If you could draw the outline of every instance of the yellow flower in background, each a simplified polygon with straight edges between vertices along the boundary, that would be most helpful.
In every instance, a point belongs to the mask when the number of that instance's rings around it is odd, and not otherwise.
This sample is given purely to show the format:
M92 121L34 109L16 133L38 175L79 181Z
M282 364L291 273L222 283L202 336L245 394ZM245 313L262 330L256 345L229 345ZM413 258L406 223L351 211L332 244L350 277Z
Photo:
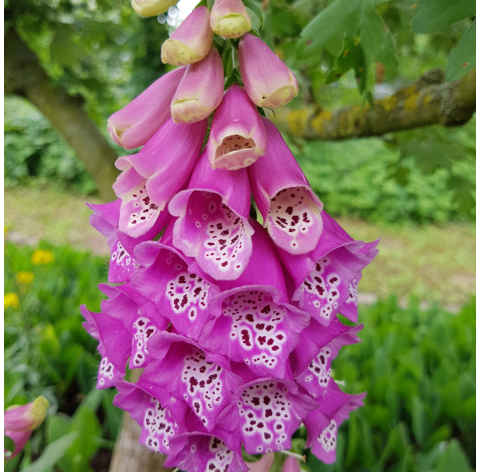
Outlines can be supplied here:
M31 259L33 264L36 265L42 265L47 264L53 261L54 259L54 255L51 251L47 250L37 249L33 254Z
M32 283L34 279L34 275L32 272L24 271L19 271L16 275L16 279L18 283L24 284L28 284Z
M10 308L10 307L14 308L18 308L19 306L19 298L17 294L13 293L8 293L4 295L4 308Z

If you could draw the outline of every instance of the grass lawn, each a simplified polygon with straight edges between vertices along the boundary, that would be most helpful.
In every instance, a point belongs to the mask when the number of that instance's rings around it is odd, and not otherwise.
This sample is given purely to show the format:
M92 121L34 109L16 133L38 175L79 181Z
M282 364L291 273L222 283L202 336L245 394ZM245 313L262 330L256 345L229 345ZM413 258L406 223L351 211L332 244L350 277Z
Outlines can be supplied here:
M452 310L468 301L469 297L475 293L475 226L471 224L455 224L418 226L407 224L396 226L375 225L358 220L340 218L339 222L353 238L368 241L380 238L379 253L375 260L363 273L363 278L360 283L360 293L382 298L394 293L401 299L413 295L426 302L439 302L444 307ZM41 238L56 244L69 244L80 249L88 249L98 254L107 255L108 251L104 238L87 223L90 211L84 204L85 198L46 188L19 188L5 190L5 224L9 231L7 237L14 241L35 245ZM90 203L101 203L94 198L89 198Z

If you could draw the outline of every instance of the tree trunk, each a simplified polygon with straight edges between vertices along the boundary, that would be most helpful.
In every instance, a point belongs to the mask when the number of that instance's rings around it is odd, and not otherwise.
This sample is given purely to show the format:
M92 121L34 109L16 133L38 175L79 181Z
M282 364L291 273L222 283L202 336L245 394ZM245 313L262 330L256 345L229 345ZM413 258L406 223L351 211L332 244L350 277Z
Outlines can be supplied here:
M110 466L109 472L168 472L172 470L163 467L165 456L151 451L147 448L139 443L141 431L141 427L131 418L129 413L124 411L122 427L117 440ZM140 376L141 369L133 370L131 382L136 382Z
M419 79L415 84L402 88L392 96L374 101L374 109L367 104L364 108L357 106L343 108L335 111L320 110L314 106L294 110L284 107L276 109L274 116L268 115L272 122L282 130L299 137L322 140L339 140L382 135L391 132L423 127L434 124L441 124L447 126L458 126L467 122L472 116L476 108L476 70L474 69L463 78L454 82L444 83L444 74L440 71L432 71Z
M110 201L116 198L111 186L119 173L114 166L116 154L105 138L100 133L97 127L82 108L83 101L82 97L71 97L64 87L52 87L50 79L42 67L37 57L17 34L14 27L10 27L5 36L4 50L5 74L4 90L6 94L14 94L19 95L27 99L41 111L74 150L78 158L83 162L87 171L96 182L100 197L105 201Z

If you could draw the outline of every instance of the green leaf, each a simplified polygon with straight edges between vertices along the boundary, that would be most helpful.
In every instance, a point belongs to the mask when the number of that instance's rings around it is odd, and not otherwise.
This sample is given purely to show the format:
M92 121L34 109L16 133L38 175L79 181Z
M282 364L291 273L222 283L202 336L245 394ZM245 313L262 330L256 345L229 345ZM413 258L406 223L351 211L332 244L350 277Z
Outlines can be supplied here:
M337 0L322 11L307 25L301 33L301 37L296 46L296 54L299 59L304 59L317 52L328 42L345 35L347 31L356 33L360 20L360 0Z
M80 45L73 41L72 26L59 23L56 27L54 36L50 44L50 53L52 62L54 62L62 66L71 67L78 63L79 56L81 55Z
M15 442L8 436L4 435L4 448L11 453L13 453L15 450ZM9 453L8 455L10 455Z
M465 32L456 48L451 52L445 69L446 79L448 82L456 80L464 76L476 66L476 22L474 20L466 32Z
M475 0L417 0L416 7L419 13L411 22L411 30L416 33L427 34L433 33L441 29L465 18L475 16L476 14L476 4Z
M78 454L88 460L94 455L98 448L98 440L100 431L100 427L98 419L94 412L84 405L80 405L77 409L70 427L70 431L78 433L78 437L69 449L69 456L73 459Z
M465 453L457 440L452 440L445 451L439 459L436 468L436 472L472 472L468 459Z
M381 63L389 69L393 69L397 67L397 46L391 33L387 28L383 20L371 5L363 5L361 12L360 27L361 43L364 53L367 57L368 64L371 59Z
M244 0L244 5L249 9L256 15L259 20L260 24L260 28L261 30L264 24L264 19L262 13L255 3L253 1L249 0Z
M55 465L57 461L62 458L70 447L78 437L78 432L72 432L52 443L47 446L39 459L23 470L23 472L43 472L47 469Z
M411 400L413 401L411 410L412 420L412 427L413 433L417 442L420 446L424 446L426 440L429 432L428 419L425 408L422 401L419 397L415 397Z

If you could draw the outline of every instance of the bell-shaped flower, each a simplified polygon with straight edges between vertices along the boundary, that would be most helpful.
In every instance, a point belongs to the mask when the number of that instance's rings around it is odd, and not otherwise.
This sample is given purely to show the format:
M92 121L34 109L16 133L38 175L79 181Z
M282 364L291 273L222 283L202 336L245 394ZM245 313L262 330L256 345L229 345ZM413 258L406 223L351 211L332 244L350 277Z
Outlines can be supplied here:
M326 393L319 401L319 407L314 411L309 412L303 420L308 432L308 438L305 446L311 448L311 452L323 462L329 464L335 462L336 458L337 435L339 427L343 421L349 417L349 413L363 405L363 400L366 394L350 395L342 392L335 382L331 379Z
M212 48L206 57L198 62L189 65L176 91L172 101L171 110L172 118L175 123L193 123L205 119L218 107L222 100L224 92L224 78L222 61L217 49Z
M299 89L296 77L277 55L260 39L251 34L245 34L240 41L238 51L241 74L246 93L255 105L259 107L275 108L286 104L298 95Z
M129 368L143 368L152 360L147 347L147 342L157 331L166 329L169 324L169 320L158 313L153 303L142 296L128 284L117 286L112 286L105 284L100 284L99 289L110 298L101 302L101 315L93 314L98 323L100 337L108 352L121 351L123 342L128 342L130 349L126 351L130 357ZM120 321L130 336L130 342L125 336L125 331L121 330L117 342L108 337L109 331L108 316L115 321L113 325L117 326L116 321ZM106 322L98 322L98 316Z
M213 6L210 16L210 26L214 33L225 38L236 38L240 37L249 31L252 26L252 22L242 1L243 0L216 0Z
M249 166L266 153L267 145L267 134L259 113L242 88L234 83L225 93L222 101L214 115L207 147L207 155L212 168L234 170Z
M215 362L216 357L203 352L194 342L180 335L166 332L158 332L149 340L148 347L150 353L156 360L147 366L138 383L148 390L151 385L163 390L180 401L185 401L192 411L200 420L203 426L210 432L214 429L216 421L222 410L232 402L232 393L243 383L241 378L236 376Z
M108 121L108 130L113 140L119 145L127 149L133 149L144 145L170 117L170 104L177 88L185 72L185 68L179 68L164 75L157 80L136 98L122 109L111 115Z
M301 468L298 459L292 456L288 456L283 465L282 470L281 472L301 472Z
M177 332L189 338L197 340L204 327L205 323L213 318L208 307L210 298L218 291L217 287L211 284L202 276L197 273L190 272L186 261L179 251L170 246L155 241L145 242L138 246L134 252L136 259L141 265L130 283L141 295L154 302L158 312L171 321Z
M247 472L248 468L242 458L242 453L240 440L227 432L214 430L212 433L197 431L179 434L171 440L170 445L174 452L165 461L165 467L176 467L182 470L189 471L200 471Z
M357 335L364 325L358 325L354 327L349 327L343 325L335 319L331 323L329 327L325 327L313 320L308 328L303 331L309 331L304 338L301 333L300 342L295 350L308 350L310 345L322 346L311 359L306 369L296 376L296 382L304 388L315 399L320 400L325 393L331 378L331 363L343 346L357 343L361 341ZM342 325L341 330L336 330L337 332L344 331L328 343L323 345L322 339L326 337L325 331L334 331L330 328L336 324ZM307 346L301 344L304 340Z
M170 218L170 216L167 210L156 214L152 227L145 233L137 238L133 238L121 232L119 228L119 224L122 200L118 199L109 203L96 205L87 203L87 206L95 212L90 217L90 224L107 238L107 243L111 253L109 266L108 283L115 283L128 282L131 278L137 266L132 254L136 245L146 240L150 240L160 233Z
M362 324L351 327L343 324L335 317L328 326L324 326L319 323L312 317L311 322L308 327L303 330L300 335L299 342L290 357L291 364L294 377L299 384L302 384L301 378L311 367L315 370L314 374L319 378L319 384L325 387L329 378L330 367L330 363L342 346L362 342L357 335L363 327ZM329 353L324 355L324 359L319 358L319 353L329 347ZM316 356L321 365L319 370L316 369L317 365ZM310 394L312 389L310 390L304 385L303 385ZM310 364L316 364L315 368Z
M253 381L245 384L234 393L232 404L223 413L218 422L219 426L238 431L239 430L245 450L249 454L260 454L283 450L291 448L291 436L297 429L308 412L317 408L318 404L307 395L300 392L294 381L265 378Z
M249 222L250 196L249 183L246 170L229 171L221 169L212 169L207 158L207 152L204 151L197 163L192 175L187 189L177 194L169 204L169 210L172 215L179 217L175 223L173 233L173 245L190 257L194 257L202 270L216 280L231 280L238 279L248 265L252 251L251 237L254 231Z
M179 0L131 0L132 7L136 13L140 16L145 18L159 15L167 12L170 7L176 5Z
M295 289L292 300L299 302L299 307L309 313L324 326L328 326L337 313L345 314L352 322L357 322L357 283L360 278L360 273L373 259L378 252L376 248L378 241L367 243L353 240L324 210L321 214L323 221L323 231L318 243L313 251L304 255L292 255L278 247L278 252L280 259L294 281Z
M99 365L96 385L97 389L104 389L116 386L117 383L122 380L125 374L125 361L124 364L124 368L118 369L116 368L107 355L106 350L101 339L99 330L96 319L94 317L95 314L88 310L85 305L80 306L80 311L86 322L82 323L85 330L94 338L100 342L97 349L100 354L101 358ZM122 332L121 322L114 323L115 327L118 331ZM124 344L127 342L124 334L123 340ZM123 352L125 352L125 347L123 346ZM126 362L127 357L125 357Z
M272 452L265 454L257 461L248 463L249 472L269 472L273 463L276 455Z
M165 396L154 388L148 391L144 389L139 385L123 381L117 383L118 394L114 397L113 404L118 407L128 412L131 416L142 428L142 430L139 442L153 451L165 454L170 454L173 452L170 446L170 442L177 435L186 431L185 426L185 419L188 409L184 403Z
M163 63L167 63L176 66L192 64L201 60L208 54L211 49L214 36L209 23L210 17L210 13L206 6L200 6L192 11L189 15L163 44L161 50L161 58Z
M220 293L212 298L210 305L211 311L217 318L209 322L198 343L209 352L214 352L227 356L233 361L241 363L258 377L269 377L284 378L289 355L298 343L300 332L309 324L310 318L307 314L288 304L282 271L268 236L258 223L251 219L251 223L255 229L252 255L248 265L240 278L235 281L218 281Z
M304 254L311 251L316 247L322 232L322 223L321 212L323 207L322 203L312 190L305 176L281 135L273 123L263 118L268 137L268 148L264 156L248 167L248 172L251 189L258 208L264 220L264 225L277 246L292 254Z
M21 452L32 435L32 431L38 427L44 420L47 414L47 411L50 405L48 401L44 396L40 395L34 401L22 406L14 405L8 407L4 414L4 435L12 439L15 445L14 451L10 453L5 452L5 459L10 460Z

